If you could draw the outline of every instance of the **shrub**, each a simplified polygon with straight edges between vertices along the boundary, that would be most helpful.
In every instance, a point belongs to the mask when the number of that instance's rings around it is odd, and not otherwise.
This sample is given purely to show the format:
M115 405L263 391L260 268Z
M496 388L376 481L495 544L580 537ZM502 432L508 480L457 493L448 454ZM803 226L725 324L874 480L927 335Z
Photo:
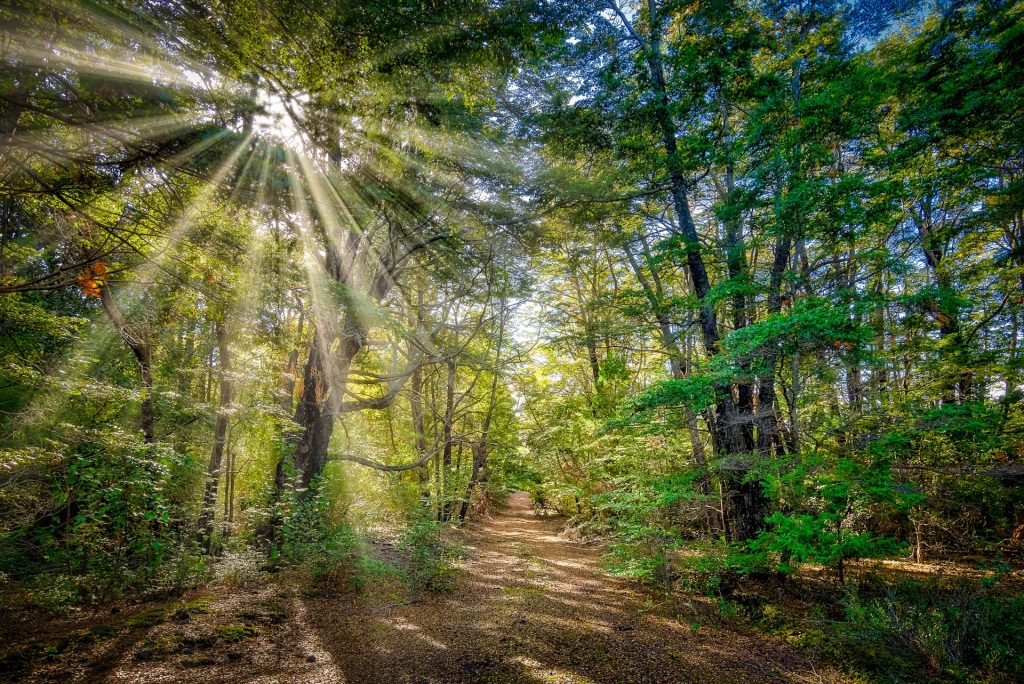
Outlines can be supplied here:
M744 575L761 574L769 571L776 566L771 555L765 552L752 550L743 544L719 542L695 542L689 547L693 553L685 557L682 564L686 583L690 588L709 596L729 597L737 587L740 577Z
M1009 597L986 590L971 582L961 582L952 587L940 587L935 582L906 581L893 587L879 585L874 595L867 591L850 591L844 600L845 620L838 625L839 633L850 646L862 650L868 645L874 653L889 653L888 658L878 658L874 666L888 669L888 675L896 674L886 663L912 662L922 669L961 678L970 670L980 670L991 680L1021 680L1024 676L1024 596Z
M411 522L402 536L400 546L409 552L409 580L414 587L434 592L448 592L454 590L456 575L456 565L463 555L461 549L444 538L442 524L430 519L425 519Z
M775 513L766 520L771 526L750 544L752 552L774 554L779 558L779 571L791 572L797 564L810 562L829 566L835 570L840 584L845 582L844 563L848 559L886 557L900 553L905 546L892 538L853 528L856 516L870 510L890 515L904 513L923 497L900 485L892 477L888 463L882 457L865 464L847 458L828 463L818 456L808 456L801 465L777 480L776 485L781 492L775 497L801 503L796 510Z
M314 486L309 492L287 492L276 505L276 513L282 521L270 557L276 564L300 568L308 571L310 578L309 592L316 594L335 591L364 591L374 579L385 575L398 573L396 568L371 557L366 543L352 526L335 521L330 509L330 498Z
M602 565L607 572L614 575L639 581L666 589L671 590L675 575L664 546L638 543L619 543L611 545L609 552L602 557Z
M187 553L180 519L174 519L175 503L168 492L181 477L188 479L192 461L166 444L145 444L139 435L110 428L92 430L64 424L61 439L52 441L52 450L17 449L2 453L11 468L29 468L44 463L51 474L47 490L35 490L31 498L35 510L24 525L13 524L0 527L0 569L19 579L35 576L30 582L36 603L59 610L77 603L102 602L131 588L149 589L177 583L166 578L168 561L179 562ZM19 492L4 492L18 499Z

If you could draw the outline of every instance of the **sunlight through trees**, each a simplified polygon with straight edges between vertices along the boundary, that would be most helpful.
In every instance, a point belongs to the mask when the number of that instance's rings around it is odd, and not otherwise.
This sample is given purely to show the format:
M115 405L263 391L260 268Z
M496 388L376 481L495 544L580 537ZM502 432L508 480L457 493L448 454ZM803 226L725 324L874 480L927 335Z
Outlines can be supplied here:
M724 621L740 612L767 629L797 629L814 655L873 681L1008 681L1024 672L1024 606L1012 578L1024 552L1021 345L1024 304L1024 16L1019 2L414 0L310 3L297 0L7 0L0 10L0 593L12 608L55 612L225 585L227 575L362 590L398 581L408 592L460 592L458 528L493 515L513 492L529 492L536 516L558 515L569 536L603 543L603 568L671 596L712 595ZM562 682L587 676L518 652L518 668ZM900 584L937 562L970 586ZM805 598L828 606L828 630L798 622ZM765 613L774 586L792 601ZM878 657L849 645L861 633ZM0 640L0 663L21 652Z

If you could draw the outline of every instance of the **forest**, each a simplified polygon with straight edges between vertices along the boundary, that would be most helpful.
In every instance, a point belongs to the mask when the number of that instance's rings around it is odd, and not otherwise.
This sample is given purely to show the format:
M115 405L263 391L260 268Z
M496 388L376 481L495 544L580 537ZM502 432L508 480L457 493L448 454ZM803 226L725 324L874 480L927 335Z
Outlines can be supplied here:
M0 682L648 683L653 682L1019 682L1024 670L1024 2L1013 0L0 0Z

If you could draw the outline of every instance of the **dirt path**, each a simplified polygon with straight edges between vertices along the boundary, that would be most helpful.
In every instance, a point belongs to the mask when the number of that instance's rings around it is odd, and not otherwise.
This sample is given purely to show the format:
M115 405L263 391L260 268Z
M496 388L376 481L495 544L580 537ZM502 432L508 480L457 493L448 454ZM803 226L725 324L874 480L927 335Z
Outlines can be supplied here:
M366 593L329 592L320 596L304 596L300 585L283 576L272 582L212 586L173 602L124 613L115 608L73 621L42 622L43 630L29 629L32 615L8 616L0 642L0 681L47 683L149 682L362 684L555 683L602 684L701 682L845 682L838 672L817 666L786 642L725 625L708 602L681 596L659 606L641 591L600 571L600 549L574 543L559 536L560 522L534 515L526 496L516 496L504 512L465 533L468 556L453 592L410 597L404 585L378 582Z
M818 668L784 642L720 627L694 625L698 609L671 617L660 615L647 597L601 572L597 564L599 551L558 537L558 522L533 515L527 496L516 496L506 511L468 534L469 555L459 585L451 595L430 596L408 605L342 610L332 600L308 601L308 620L336 667L351 683L422 684L552 682L592 683L844 681L838 673Z

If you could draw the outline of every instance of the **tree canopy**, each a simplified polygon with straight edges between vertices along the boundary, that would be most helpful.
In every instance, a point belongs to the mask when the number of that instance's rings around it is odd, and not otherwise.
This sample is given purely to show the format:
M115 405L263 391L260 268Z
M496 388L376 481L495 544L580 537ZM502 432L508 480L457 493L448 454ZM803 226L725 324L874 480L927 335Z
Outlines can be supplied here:
M10 0L0 13L0 577L33 587L42 601L85 603L152 587L207 583L220 558L244 549L281 568L322 555L342 529L407 524L422 535L484 515L513 491L530 491L537 509L560 512L577 532L610 541L609 568L672 588L686 572L712 572L719 585L819 565L844 585L850 564L865 558L1013 558L1024 551L1022 331L1024 308L1024 24L1021 3L731 0L415 0L311 3L292 0ZM1020 652L991 668L1022 673Z

